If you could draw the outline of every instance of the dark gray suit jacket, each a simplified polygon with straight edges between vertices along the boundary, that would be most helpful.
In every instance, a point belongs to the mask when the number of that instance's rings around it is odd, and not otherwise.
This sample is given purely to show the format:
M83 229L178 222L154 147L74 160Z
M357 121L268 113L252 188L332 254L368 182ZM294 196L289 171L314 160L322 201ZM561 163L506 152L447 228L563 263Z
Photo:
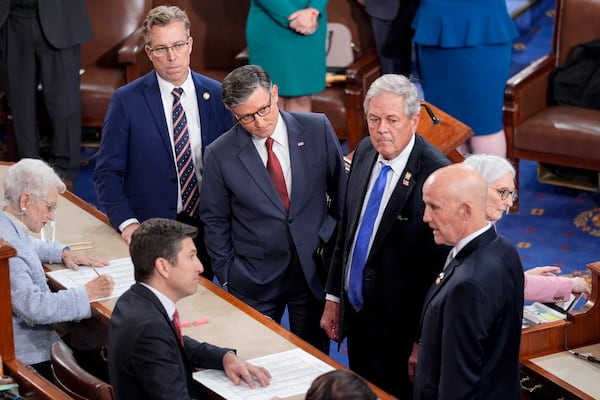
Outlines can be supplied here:
M232 349L221 348L205 343L198 342L184 335L184 346L179 342L175 327L159 299L147 288L137 282L119 298L112 313L108 336L108 363L110 380L118 400L175 399L190 399L196 397L192 375L193 368L223 369L223 356Z
M513 245L506 239L496 233L494 226L490 228L467 244L446 267L443 278L431 287L424 306L421 325L421 337L415 383L415 400L456 399L516 400L522 397L519 381L519 353L523 304L524 276L519 256Z
M38 0L38 8L40 21L44 35L50 44L58 49L63 49L83 42L92 38L93 33L86 6L85 0ZM0 0L0 27L3 25L10 10L10 0Z
M323 282L324 271L320 271L315 253L321 243L331 240L340 217L346 185L346 177L340 145L331 125L323 114L291 113L280 111L288 131L292 181L289 213L285 208L249 134L238 124L207 147L205 155L205 167L201 193L200 215L205 225L205 240L212 259L214 272L219 281L248 298L265 303L277 304L284 286L294 247L312 293L318 299L324 299Z

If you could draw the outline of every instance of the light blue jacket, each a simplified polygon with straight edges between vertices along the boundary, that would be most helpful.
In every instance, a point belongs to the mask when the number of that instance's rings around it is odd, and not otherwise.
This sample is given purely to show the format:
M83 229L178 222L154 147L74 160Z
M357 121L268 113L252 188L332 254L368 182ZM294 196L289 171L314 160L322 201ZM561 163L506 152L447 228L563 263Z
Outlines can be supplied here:
M52 292L49 288L41 262L62 263L62 251L66 246L58 242L45 242L31 236L26 226L5 212L0 212L0 238L16 249L18 255L9 260L14 337L16 357L27 364L35 364L49 360L51 345L60 338L52 327L53 323L78 320L91 317L91 312L88 295L84 287L80 287Z

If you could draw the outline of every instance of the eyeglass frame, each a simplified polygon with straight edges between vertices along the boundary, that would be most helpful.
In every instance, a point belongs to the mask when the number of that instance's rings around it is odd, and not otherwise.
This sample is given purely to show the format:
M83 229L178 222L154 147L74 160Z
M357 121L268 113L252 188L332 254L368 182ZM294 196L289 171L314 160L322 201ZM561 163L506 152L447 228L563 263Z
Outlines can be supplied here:
M44 202L46 206L48 214L49 213L56 212L56 211L58 207L58 203L56 202L50 202L45 199L38 199L37 202Z
M511 190L512 189L504 188L498 188L490 187L490 188L495 190L500 196L501 200L503 200L503 201L508 199L509 195L511 196L512 201L515 201L518 197L518 192L516 188Z
M271 113L272 99L272 95L270 95L268 104L261 108L257 111L253 113L246 114L239 117L234 113L233 113L238 123L249 124L255 121L257 115L262 118L267 116ZM245 118L251 118L245 121L244 120Z
M173 53L178 54L187 46L189 45L190 39L189 35L186 40L182 42L178 42L172 45L168 46L160 46L156 48L151 48L150 44L146 44L146 48L157 58L164 58L169 54L169 50L173 51Z

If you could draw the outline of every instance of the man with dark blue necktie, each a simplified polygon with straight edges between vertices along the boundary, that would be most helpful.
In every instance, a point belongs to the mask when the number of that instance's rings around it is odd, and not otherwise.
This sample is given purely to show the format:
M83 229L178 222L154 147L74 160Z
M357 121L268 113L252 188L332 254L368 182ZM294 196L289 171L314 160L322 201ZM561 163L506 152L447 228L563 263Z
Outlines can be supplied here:
M450 163L448 159L437 149L415 132L420 119L420 100L415 86L404 76L388 74L381 77L372 84L365 98L365 108L370 137L363 139L356 149L350 171L346 198L335 251L326 286L327 299L321 325L331 339L340 340L347 336L350 368L384 390L404 400L412 398L412 387L409 376L409 357L418 338L418 326L421 309L426 292L443 265L448 249L435 244L431 230L422 221L424 209L421 190L423 183L431 172Z

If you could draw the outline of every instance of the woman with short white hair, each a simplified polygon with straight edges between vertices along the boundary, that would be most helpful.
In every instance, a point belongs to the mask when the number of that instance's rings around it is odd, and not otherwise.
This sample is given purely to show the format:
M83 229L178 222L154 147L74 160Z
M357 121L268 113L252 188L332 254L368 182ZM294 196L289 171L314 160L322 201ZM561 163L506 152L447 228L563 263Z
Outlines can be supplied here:
M475 169L482 175L488 186L488 193L486 211L488 220L494 222L502 218L503 214L509 210L517 196L517 190L515 186L515 179L516 173L514 168L507 159L499 156L487 154L474 154L467 157L463 163ZM583 292L588 293L592 290L585 279L579 277L571 278L555 276L555 274L560 273L560 268L553 266L535 267L525 272L525 284L524 293L525 301L552 302L568 300L571 293L577 294Z
M39 233L44 226L54 220L59 194L65 191L65 185L56 173L43 161L32 159L23 159L9 168L4 183L4 204L0 213L0 238L16 249L18 255L9 259L10 278L15 352L18 359L33 366L38 372L51 380L50 359L50 349L53 343L60 340L52 325L54 323L79 320L91 317L90 301L110 295L114 285L113 279L106 274L92 280L82 287L52 292L48 286L42 262L64 263L67 268L76 269L81 265L103 266L109 264L106 260L97 257L75 254L65 245L57 241L44 241L31 236L29 232Z

